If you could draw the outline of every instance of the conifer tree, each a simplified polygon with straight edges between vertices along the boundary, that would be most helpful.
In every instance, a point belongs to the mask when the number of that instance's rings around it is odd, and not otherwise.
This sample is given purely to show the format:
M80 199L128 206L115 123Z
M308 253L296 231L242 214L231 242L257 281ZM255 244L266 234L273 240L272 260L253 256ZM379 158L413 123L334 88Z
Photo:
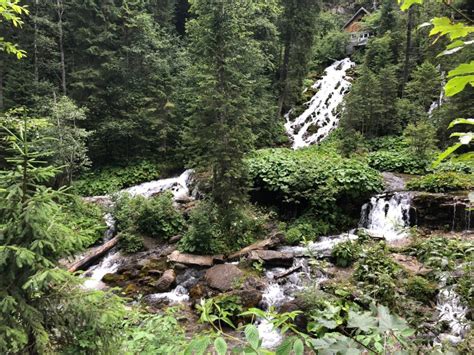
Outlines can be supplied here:
M190 12L196 17L189 21L187 29L189 35L192 66L190 67L188 76L194 78L195 82L191 90L189 126L186 135L186 139L194 158L194 165L212 171L212 198L223 214L242 203L246 198L247 181L245 167L242 161L244 154L250 150L254 142L252 127L256 121L255 113L259 104L255 95L266 81L259 80L262 69L262 53L252 33L250 20L255 9L255 1L249 0L214 1L192 0Z
M116 331L123 313L122 306L118 299L99 292L88 292L80 288L81 282L77 277L57 267L59 259L71 254L80 247L81 238L63 223L65 219L56 201L65 195L60 191L55 191L45 186L58 172L56 168L43 164L40 159L45 153L36 151L35 147L39 146L46 138L38 138L35 129L27 118L23 117L20 121L13 119L16 133L6 130L9 145L8 170L0 171L0 276L0 353L40 354L64 351L66 353L104 353L114 348L117 340Z

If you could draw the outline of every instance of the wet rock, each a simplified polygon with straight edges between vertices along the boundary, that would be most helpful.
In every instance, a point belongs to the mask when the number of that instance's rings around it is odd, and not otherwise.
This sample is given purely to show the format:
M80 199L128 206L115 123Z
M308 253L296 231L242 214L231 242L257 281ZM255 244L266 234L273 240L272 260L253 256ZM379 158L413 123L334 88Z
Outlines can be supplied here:
M124 288L123 292L128 295L137 294L140 292L140 287L135 284L129 284Z
M474 210L469 210L470 206L470 202L466 193L462 194L426 193L416 193L413 198L412 203L413 211L413 215L411 219L415 224L421 227L425 227L431 229L441 229L457 231L462 231L470 228L470 221L474 219Z
M176 280L176 275L174 271L175 270L170 269L165 271L158 281L154 285L158 293L159 292L165 292L169 291Z
M244 309L255 308L258 306L262 299L262 292L256 289L244 289L240 290L233 291L229 294L239 297L239 298Z
M293 263L293 254L288 252L283 252L271 250L254 250L249 253L248 259L252 261L262 261L266 264L274 266L291 266Z
M178 273L176 280L176 283L187 289L190 289L198 283L203 277L205 272L202 270L187 268L184 272Z
M184 270L188 268L189 267L185 265L180 263L175 263L174 268L177 270Z
M205 256L197 255L182 253L178 251L174 251L168 256L168 260L172 262L179 263L187 265L210 266L214 265L214 260L212 256Z
M237 283L242 279L243 273L237 266L229 264L220 264L213 267L207 270L205 276L205 280L210 287L222 291L227 291L235 288Z
M200 299L206 297L207 293L207 291L204 285L202 284L198 284L196 285L190 289L189 293L190 299L194 302L195 302Z

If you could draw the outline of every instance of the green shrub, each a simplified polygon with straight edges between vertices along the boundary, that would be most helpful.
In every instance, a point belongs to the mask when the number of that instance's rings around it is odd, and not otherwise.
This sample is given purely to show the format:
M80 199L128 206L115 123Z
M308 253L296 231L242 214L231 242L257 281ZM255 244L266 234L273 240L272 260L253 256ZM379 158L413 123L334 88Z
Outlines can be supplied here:
M119 241L119 248L126 253L135 253L143 250L144 246L143 237L137 234L132 232L125 231L118 234Z
M470 174L465 174L453 172L438 172L421 177L416 178L408 182L407 187L412 190L432 192L442 192L453 191L470 190L474 188L474 175Z
M359 203L382 189L382 182L379 173L369 167L363 162L352 159L345 159L341 157L331 148L310 147L310 148L294 151L290 149L267 149L256 151L246 160L254 186L262 198L270 200L275 203L285 204L290 206L305 204L310 206L321 215L334 213L333 212L338 203L346 205L352 203Z
M303 241L310 241L315 240L321 235L320 231L315 228L312 223L310 223L303 218L300 218L291 224L290 228L285 232L285 238L288 243L292 245L296 245Z
M136 230L138 228L137 223L141 211L146 202L145 198L141 196L136 196L134 197L127 193L121 193L119 194L113 195L113 200L114 204L112 213L116 221L116 224L118 231L132 230Z
M435 296L437 291L437 286L433 283L420 276L413 276L408 279L405 286L407 294L413 298L419 301L424 303L428 303L433 302Z
M369 153L368 158L369 165L373 168L382 171L387 171L411 174L422 174L426 172L432 160L430 159L425 159L415 155L410 151L406 149L402 150L382 150Z
M241 206L225 213L231 222L227 223L220 215L216 206L211 201L203 201L190 213L189 227L179 244L180 250L191 253L202 254L219 254L233 251L246 246L265 235L265 225L267 221L267 217L258 213L252 206Z
M461 261L466 260L474 255L474 250L471 243L456 239L443 237L440 236L422 240L418 240L412 245L410 247L408 251L410 255L416 256L418 260L430 267L445 270L453 269L456 261Z
M87 248L95 244L102 239L107 228L104 219L104 212L101 207L94 204L85 202L79 198L72 198L64 202L63 219L63 223L69 227L81 238L83 248Z
M167 240L171 237L179 233L183 230L185 223L184 219L181 213L174 207L172 195L169 191L148 199L140 196L133 197L128 194L124 193L115 196L114 213L117 223L117 227L119 231L131 230L135 230L145 235L162 240Z
M161 175L161 170L159 165L146 161L144 161L137 164L124 167L106 167L81 175L79 180L76 181L73 185L73 190L80 195L85 196L103 195L115 192L121 189L145 182L158 179Z
M145 200L139 212L137 220L137 224L139 231L146 235L163 240L167 240L181 232L185 224L183 216L175 207L173 203L173 196L171 192L165 192L155 197Z
M334 261L334 264L341 267L347 267L351 265L358 259L361 252L361 247L358 242L349 240L338 244L333 248L331 255Z
M355 280L362 282L363 289L368 293L368 295L384 303L393 304L395 301L397 296L396 285L396 278L400 270L397 264L387 256L386 246L380 244L365 250L361 253L361 257L355 266L355 270L353 276Z
M200 323L210 323L214 325L219 325L219 329L226 325L236 329L236 322L237 318L244 310L240 297L233 295L224 294L208 299L202 299L200 304L196 305L196 307L200 315Z

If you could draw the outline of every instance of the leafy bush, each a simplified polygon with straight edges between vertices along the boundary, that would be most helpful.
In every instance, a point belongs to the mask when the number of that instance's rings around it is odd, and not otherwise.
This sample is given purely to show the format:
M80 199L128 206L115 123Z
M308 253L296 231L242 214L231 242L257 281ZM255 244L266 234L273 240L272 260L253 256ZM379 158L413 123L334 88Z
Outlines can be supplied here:
M200 315L200 323L208 323L214 326L218 324L220 329L224 324L235 329L236 327L236 318L244 311L241 300L238 296L224 294L213 298L207 299L201 299L201 302L196 307Z
M129 354L163 354L180 353L187 342L184 330L179 324L177 318L173 315L174 309L170 308L166 310L166 314L154 314L142 313L135 311L128 311L127 318L123 325L123 329L121 332L121 351L118 353Z
M416 178L408 182L407 187L412 190L432 192L442 192L453 191L470 190L474 188L474 175L470 174L465 174L453 172L438 172L421 177Z
M117 221L117 226L120 231L137 231L145 235L163 240L167 240L171 237L177 234L184 228L185 222L181 213L174 207L172 195L169 191L148 199L140 196L133 197L128 194L124 193L115 196L114 215Z
M292 245L296 245L303 241L309 241L316 240L320 236L326 234L329 230L329 226L323 222L312 220L305 215L303 215L297 219L291 224L289 228L285 233L285 238L287 242Z
M355 270L353 275L355 280L362 282L364 288L370 296L382 302L392 304L396 298L396 277L400 270L400 269L396 263L386 255L387 253L385 245L380 244L361 252L361 259L356 263Z
M145 182L155 180L160 178L161 172L160 166L156 164L147 161L143 161L135 165L131 165L126 167L106 167L81 175L80 179L73 184L73 190L80 195L85 196L103 195L115 192L121 189Z
M183 228L185 224L183 216L173 205L173 196L171 192L165 192L155 197L145 200L139 212L137 220L138 230L146 235L164 240L166 240L180 232Z
M137 222L141 211L146 201L144 197L140 196L136 196L134 197L127 193L122 193L113 195L113 202L114 202L112 214L116 220L116 226L119 231L132 230L137 229Z
M405 286L408 295L421 302L428 303L433 301L437 290L436 284L433 283L420 276L413 276L408 279Z
M382 184L379 173L369 167L361 161L341 158L335 151L329 149L325 150L317 147L309 148L295 151L288 149L266 149L257 151L247 159L250 176L257 191L256 195L264 200L269 200L275 203L293 205L308 204L322 215L333 213L335 206L343 201L345 205L363 201L371 195L381 190Z
M73 198L66 201L63 203L64 208L62 217L63 223L67 226L80 237L83 248L87 248L95 244L103 238L105 230L107 229L104 219L104 213L100 207L94 204L85 202L78 198Z
M453 269L456 261L466 260L474 255L474 249L471 243L456 239L443 237L440 236L427 239L417 240L409 249L409 253L428 266L434 268L445 270Z
M143 250L144 249L144 245L143 238L139 235L135 233L124 231L125 232L121 232L118 236L119 240L119 245L120 249L126 253L135 253Z
M387 171L411 174L422 174L426 172L431 161L430 159L425 159L413 154L410 150L405 149L403 150L384 150L368 153L368 162L371 167L380 171Z
M333 249L331 254L335 265L342 267L347 267L353 264L358 258L361 251L361 247L358 242L349 240L344 242L337 244Z
M264 235L265 229L266 217L259 214L250 206L244 206L231 212L230 220L234 221L228 226L220 215L216 206L211 201L203 201L190 213L189 227L179 244L180 250L191 253L202 254L216 254L229 252L246 246Z
M409 149L412 151L413 155L421 157L423 159L428 159L436 150L436 130L434 126L430 123L424 120L414 124L410 123L405 129L403 133L405 139L409 146Z

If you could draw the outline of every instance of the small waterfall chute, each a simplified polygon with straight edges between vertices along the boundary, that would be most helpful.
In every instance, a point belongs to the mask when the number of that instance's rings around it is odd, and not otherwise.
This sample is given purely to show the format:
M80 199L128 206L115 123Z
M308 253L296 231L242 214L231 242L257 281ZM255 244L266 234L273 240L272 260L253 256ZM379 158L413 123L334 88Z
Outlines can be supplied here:
M347 71L356 65L348 58L335 62L325 70L324 76L311 87L317 91L310 101L304 104L307 108L301 115L293 119L291 110L285 117L286 121L285 128L288 135L293 139L293 148L296 149L308 146L312 144L320 142L328 136L333 130L337 128L339 121L339 117L337 110L347 92L349 91L351 84L347 75Z
M375 235L383 238L390 242L406 238L408 236L407 229L410 224L410 209L411 195L408 193L395 193L393 194L378 195L371 198L370 202L366 204L362 207L361 219L360 226L365 228Z

